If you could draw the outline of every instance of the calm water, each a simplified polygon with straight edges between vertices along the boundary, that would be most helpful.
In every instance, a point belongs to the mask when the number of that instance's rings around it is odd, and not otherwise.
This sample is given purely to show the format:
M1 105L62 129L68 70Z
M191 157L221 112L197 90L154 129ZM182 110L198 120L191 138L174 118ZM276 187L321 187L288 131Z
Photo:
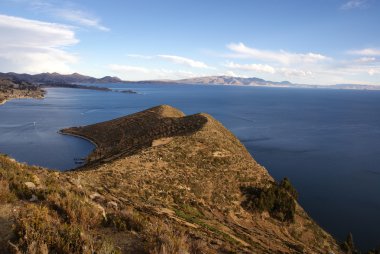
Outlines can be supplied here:
M178 108L188 114L200 112L208 112L220 121L241 139L256 160L267 168L271 175L278 179L288 176L300 193L300 202L309 214L323 227L339 239L344 239L348 232L352 231L359 248L368 249L380 243L380 92L368 91L317 90L299 89L261 88L216 86L210 87L170 85L104 85L104 86L137 90L141 94L130 94L59 88L49 89L45 100L13 100L0 107L0 152L8 154L20 161L52 168L65 169L75 167L73 157L85 157L94 147L89 142L76 138L57 134L58 130L65 127L89 124L111 119L145 109L160 104L168 104Z

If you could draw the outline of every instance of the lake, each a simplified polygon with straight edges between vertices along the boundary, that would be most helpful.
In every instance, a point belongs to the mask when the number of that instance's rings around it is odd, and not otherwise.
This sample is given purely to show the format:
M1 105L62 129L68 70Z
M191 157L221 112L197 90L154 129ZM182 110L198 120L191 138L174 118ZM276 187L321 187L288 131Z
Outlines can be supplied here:
M133 89L140 94L131 94L74 89L50 88L44 100L29 99L13 100L0 107L0 152L7 154L22 162L63 170L72 168L76 166L74 158L83 158L95 147L83 139L57 134L58 130L66 127L91 124L115 118L161 104L168 104L178 108L187 114L207 112L220 121L240 139L258 162L267 168L270 174L278 180L288 176L299 192L299 202L312 217L325 229L342 241L349 232L353 233L355 241L360 248L366 249L380 245L380 91L330 90L216 86L117 84L104 84L100 85L116 89Z

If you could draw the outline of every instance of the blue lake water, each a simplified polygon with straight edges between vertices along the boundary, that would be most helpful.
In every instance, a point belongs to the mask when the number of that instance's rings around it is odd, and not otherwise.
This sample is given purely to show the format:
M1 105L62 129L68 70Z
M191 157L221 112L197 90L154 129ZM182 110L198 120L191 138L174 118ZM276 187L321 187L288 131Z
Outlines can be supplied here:
M0 152L8 154L20 161L42 166L64 170L75 167L74 158L84 157L94 148L92 144L82 139L58 134L58 130L69 126L85 125L115 118L161 104L168 104L178 108L188 114L203 112L211 114L233 132L245 145L257 161L266 167L272 176L279 180L286 176L290 179L300 193L299 201L305 209L320 225L339 239L344 239L348 232L352 232L359 248L367 249L380 244L380 92L372 91L296 89L213 86L157 85L132 85L104 84L104 86L116 89L132 89L140 93L135 94L59 88L50 88L44 100L27 99L13 100L0 107Z

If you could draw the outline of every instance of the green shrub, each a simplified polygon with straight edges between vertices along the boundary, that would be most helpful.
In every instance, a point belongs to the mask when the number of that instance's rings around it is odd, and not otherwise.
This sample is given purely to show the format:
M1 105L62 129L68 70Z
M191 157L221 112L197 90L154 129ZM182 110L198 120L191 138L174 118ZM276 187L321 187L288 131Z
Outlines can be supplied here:
M242 203L244 207L249 210L256 210L260 212L267 211L270 215L272 217L281 221L287 221L291 222L294 221L295 211L296 205L295 200L297 199L298 195L295 189L287 178L285 178L278 184L274 183L268 188L263 188L261 189L253 187L242 187L241 189L246 198L245 202Z

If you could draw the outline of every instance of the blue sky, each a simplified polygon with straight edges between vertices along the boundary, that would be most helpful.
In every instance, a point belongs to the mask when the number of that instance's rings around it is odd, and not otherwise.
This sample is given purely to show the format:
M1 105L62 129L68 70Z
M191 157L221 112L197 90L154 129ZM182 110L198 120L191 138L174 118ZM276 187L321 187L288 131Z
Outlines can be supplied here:
M262 78L275 81L287 80L298 83L317 84L356 83L380 85L380 4L379 0L210 0L134 0L114 0L110 1L92 0L75 1L71 0L1 0L0 8L0 72L10 71L31 73L48 72L70 73L77 72L98 77L109 75L115 75L127 80L176 79L212 75L224 75Z

